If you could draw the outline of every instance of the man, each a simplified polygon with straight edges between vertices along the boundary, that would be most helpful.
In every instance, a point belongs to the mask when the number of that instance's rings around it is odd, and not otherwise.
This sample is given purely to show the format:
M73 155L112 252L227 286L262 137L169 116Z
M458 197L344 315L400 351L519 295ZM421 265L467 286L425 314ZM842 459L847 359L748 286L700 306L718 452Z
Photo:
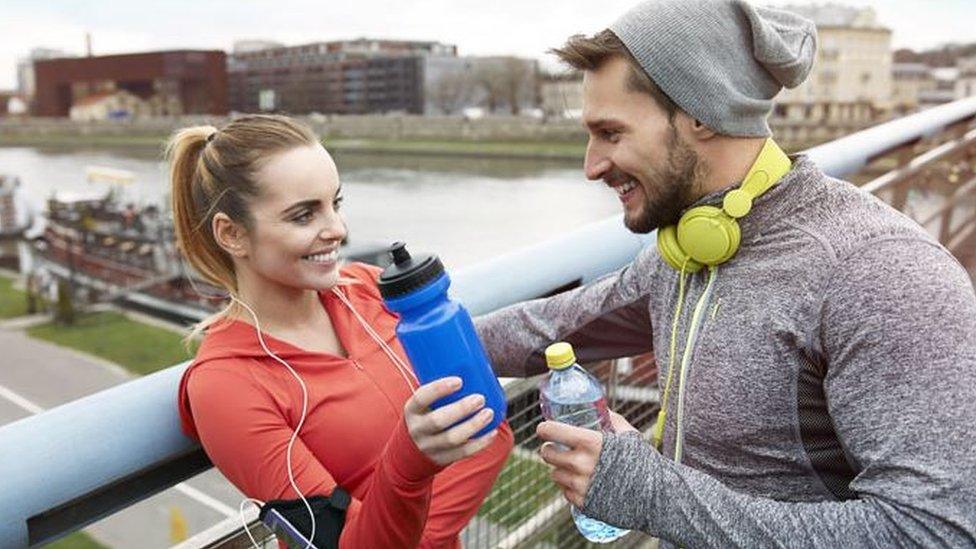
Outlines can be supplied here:
M642 251L630 266L588 285L554 297L513 306L478 319L478 327L500 376L527 376L544 372L543 348L554 340L570 341L583 361L631 355L653 349L660 367L663 412L651 444L615 415L616 434L606 435L552 422L540 424L540 438L571 447L561 452L548 443L541 450L566 498L589 516L687 547L975 545L976 539L976 301L969 278L955 259L913 222L848 183L827 177L807 157L785 157L772 141L766 119L780 88L800 85L812 65L817 41L813 24L788 12L754 7L741 0L658 0L641 3L593 38L574 36L555 54L584 73L584 123L590 135L585 162L586 177L605 183L621 196L626 227L637 233L660 229L659 244Z

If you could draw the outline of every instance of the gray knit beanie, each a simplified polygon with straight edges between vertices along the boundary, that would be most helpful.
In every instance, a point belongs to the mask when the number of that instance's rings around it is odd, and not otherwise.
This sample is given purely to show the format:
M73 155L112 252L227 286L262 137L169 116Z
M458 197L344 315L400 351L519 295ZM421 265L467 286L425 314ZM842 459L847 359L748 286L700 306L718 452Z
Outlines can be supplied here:
M648 0L637 5L612 24L610 29L624 44L656 85L688 114L719 133L734 136L767 136L771 133L766 119L773 105L772 99L783 87L792 88L803 82L812 67L817 42L815 25L810 21L787 11L753 6L744 0Z

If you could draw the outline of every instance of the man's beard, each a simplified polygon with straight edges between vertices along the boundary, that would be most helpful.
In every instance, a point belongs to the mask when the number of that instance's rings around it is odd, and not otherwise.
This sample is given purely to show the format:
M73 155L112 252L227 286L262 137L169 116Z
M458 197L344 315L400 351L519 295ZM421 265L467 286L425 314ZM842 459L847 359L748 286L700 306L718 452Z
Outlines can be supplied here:
M696 198L696 189L704 176L704 167L695 151L684 142L678 135L676 127L672 124L667 146L668 153L666 166L662 169L651 168L650 172L642 180L642 188L645 198L642 210L634 217L625 216L624 223L629 230L636 233L648 233L658 228L676 224L679 220L682 213Z

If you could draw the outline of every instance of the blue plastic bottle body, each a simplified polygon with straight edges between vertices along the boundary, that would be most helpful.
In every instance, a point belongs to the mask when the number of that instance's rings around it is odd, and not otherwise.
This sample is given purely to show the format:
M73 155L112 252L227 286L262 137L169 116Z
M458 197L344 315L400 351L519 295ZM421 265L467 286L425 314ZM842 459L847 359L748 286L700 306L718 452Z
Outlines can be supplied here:
M386 300L387 307L401 316L395 331L410 361L419 380L423 384L448 376L459 376L463 381L462 388L455 393L436 401L432 407L438 408L473 394L481 394L485 397L486 405L494 411L492 421L475 435L480 436L493 430L505 419L507 408L504 392L495 376L468 311L459 303L446 296L451 279L445 274L429 284L409 294Z

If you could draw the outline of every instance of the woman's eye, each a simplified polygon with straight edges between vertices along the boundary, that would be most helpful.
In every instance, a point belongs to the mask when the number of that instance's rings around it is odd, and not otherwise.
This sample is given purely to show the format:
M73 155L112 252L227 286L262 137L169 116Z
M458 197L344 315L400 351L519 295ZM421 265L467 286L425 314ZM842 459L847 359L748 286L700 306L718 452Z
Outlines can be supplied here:
M311 221L313 215L311 211L306 210L297 216L293 218L293 221L299 224L305 224Z
M333 208L336 210L340 209L341 204L344 200L344 196L338 196L334 199L333 204Z

